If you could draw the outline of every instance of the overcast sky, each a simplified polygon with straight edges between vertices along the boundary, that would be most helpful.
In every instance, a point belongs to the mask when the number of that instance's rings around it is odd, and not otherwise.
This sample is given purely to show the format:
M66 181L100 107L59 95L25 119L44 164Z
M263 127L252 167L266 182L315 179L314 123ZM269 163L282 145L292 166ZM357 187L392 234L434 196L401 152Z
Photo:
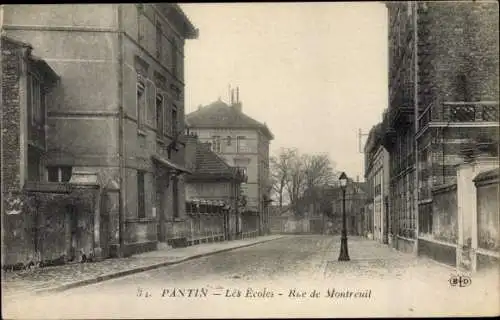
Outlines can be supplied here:
M375 124L381 120L381 114L387 103L387 15L385 5L377 2L371 3L305 3L181 4L187 15L200 32L198 39L188 41L185 48L186 113L196 110L198 105L206 105L218 99L229 101L228 86L239 87L243 110L246 114L268 125L275 136L271 146L271 155L281 147L297 147L301 152L314 153L328 153L336 165L335 169L346 173L355 179L358 175L363 180L363 154L359 153L358 128L365 133Z

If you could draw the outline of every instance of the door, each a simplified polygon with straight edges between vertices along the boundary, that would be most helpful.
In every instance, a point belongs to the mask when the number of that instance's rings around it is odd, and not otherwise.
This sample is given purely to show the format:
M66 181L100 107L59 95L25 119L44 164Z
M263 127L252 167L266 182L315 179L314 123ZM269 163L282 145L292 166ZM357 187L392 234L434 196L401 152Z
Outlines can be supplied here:
M224 214L223 224L224 236L225 240L229 240L229 212L225 211Z
M78 224L76 208L72 205L68 205L66 208L66 250L69 262L75 260L77 256L78 241Z

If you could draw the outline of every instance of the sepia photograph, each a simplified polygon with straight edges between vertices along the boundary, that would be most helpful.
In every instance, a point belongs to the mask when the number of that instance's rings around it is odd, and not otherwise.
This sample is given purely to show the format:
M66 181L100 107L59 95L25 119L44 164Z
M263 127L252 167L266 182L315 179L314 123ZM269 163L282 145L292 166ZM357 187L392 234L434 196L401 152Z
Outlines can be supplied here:
M0 4L0 97L1 308L3 319L52 319L341 318L500 316L500 141L499 2L486 0L443 1L122 3Z

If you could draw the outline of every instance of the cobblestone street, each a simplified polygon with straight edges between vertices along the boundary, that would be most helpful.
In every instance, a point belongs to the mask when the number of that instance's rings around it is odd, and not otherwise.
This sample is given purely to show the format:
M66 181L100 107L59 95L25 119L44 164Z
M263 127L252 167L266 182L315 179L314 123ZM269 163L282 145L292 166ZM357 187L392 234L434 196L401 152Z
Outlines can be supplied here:
M281 236L265 236L263 237L253 238L226 242L208 243L196 246L174 249L154 251L136 255L127 258L119 259L108 259L97 263L71 264L66 265L13 272L4 272L2 275L2 295L5 297L17 296L34 293L36 291L55 288L62 285L93 279L116 273L137 269L150 267L155 265L169 262L174 263L194 256L253 244L274 239Z
M465 288L451 287L449 283L450 276L456 274L455 270L424 258L420 258L398 252L374 241L355 237L349 238L350 262L337 262L340 238L328 236L287 236L283 238L256 245L195 259L177 264L74 289L59 293L22 299L6 299L4 315L15 315L22 311L23 318L32 312L50 317L76 318L89 317L95 318L120 317L126 311L127 317L266 317L307 316L393 316L462 315L478 313L498 313L498 278L472 277L472 286ZM55 302L72 308L51 308ZM366 298L346 299L349 291L354 295ZM310 294L315 290L319 293L317 299L311 299ZM188 297L187 289L197 293L192 297ZM196 298L204 289L208 296ZM180 291L186 296L179 298Z

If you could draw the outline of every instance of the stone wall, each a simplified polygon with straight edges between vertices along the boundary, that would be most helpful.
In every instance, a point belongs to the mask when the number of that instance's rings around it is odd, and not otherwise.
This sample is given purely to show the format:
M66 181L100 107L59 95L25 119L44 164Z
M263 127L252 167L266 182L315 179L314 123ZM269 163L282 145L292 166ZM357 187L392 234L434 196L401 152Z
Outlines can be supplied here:
M432 233L430 236L434 239L449 243L456 244L457 240L458 227L457 222L457 188L456 184L446 186L433 190Z

